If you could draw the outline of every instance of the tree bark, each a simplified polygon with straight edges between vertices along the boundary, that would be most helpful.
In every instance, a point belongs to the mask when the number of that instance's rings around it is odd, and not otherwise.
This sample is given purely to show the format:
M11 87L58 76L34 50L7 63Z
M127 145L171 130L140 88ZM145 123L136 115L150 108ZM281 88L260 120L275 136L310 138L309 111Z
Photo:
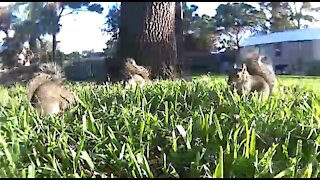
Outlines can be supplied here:
M29 40L30 50L35 53L35 51L36 53L38 49L37 48L37 42L36 44L37 37L35 35L31 35L31 36Z
M53 37L52 42L52 61L55 62L56 62L55 56L56 52L56 34L54 33L52 37Z
M123 59L127 57L131 57L135 59L138 64L151 68L151 78L175 78L177 72L175 67L177 64L177 52L175 32L175 2L122 2L121 5L119 48L117 54L120 61L123 65Z
M186 59L184 56L184 49L183 44L184 46L183 39L183 15L182 2L176 2L176 36L177 52L178 64L177 71L179 71L178 75L185 76L191 75L190 74L190 68L188 68L190 64L189 65L186 61Z
M176 2L176 18L176 23L175 27L176 31L177 50L178 59L180 59L182 57L183 53L183 46L182 48L183 40L183 35L182 18L182 9L181 2Z

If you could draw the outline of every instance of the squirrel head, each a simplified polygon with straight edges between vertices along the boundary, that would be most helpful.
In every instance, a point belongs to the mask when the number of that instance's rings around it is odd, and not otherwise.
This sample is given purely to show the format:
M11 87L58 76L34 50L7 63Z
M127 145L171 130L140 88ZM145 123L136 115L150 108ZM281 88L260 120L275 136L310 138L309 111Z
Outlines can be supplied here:
M138 74L147 79L148 77L149 79L150 74L149 70L146 68L142 66L137 65L134 59L132 58L126 58L125 64L125 68L127 72L131 75Z
M266 65L272 64L272 60L268 57L266 55L262 54L257 51L253 50L249 50L248 53L247 51L244 57L245 62L251 64L247 66L249 66L254 64L255 65L262 66L264 64L268 64Z
M247 70L247 67L245 63L243 63L241 68L237 68L237 67L235 64L233 71L229 74L228 85L231 85L233 87L236 85L234 84L240 83L246 81L249 74Z
M135 66L136 65L137 65L134 59L132 58L126 58L126 62L131 64Z

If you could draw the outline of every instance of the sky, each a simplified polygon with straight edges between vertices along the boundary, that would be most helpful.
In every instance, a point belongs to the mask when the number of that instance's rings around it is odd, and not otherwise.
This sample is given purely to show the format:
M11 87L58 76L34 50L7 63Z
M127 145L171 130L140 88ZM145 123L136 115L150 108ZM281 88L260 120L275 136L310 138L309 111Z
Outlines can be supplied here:
M109 11L107 10L117 3L120 4L120 2L99 2L104 8L103 14L99 14L90 12L79 12L79 14L65 16L61 18L61 22L62 26L61 30L57 36L57 40L61 41L58 48L65 53L70 53L76 51L81 52L85 50L93 50L96 52L102 52L106 46L105 44L110 37L110 36L101 32L101 28L105 28L105 17ZM221 4L225 4L228 2L187 2L188 6L189 5L193 4L199 7L197 11L198 15L206 14L210 16L215 16L215 9ZM11 2L0 2L0 6L6 6ZM251 5L257 7L257 2L245 2ZM312 2L312 5L318 7L320 6L320 2ZM315 23L317 24L310 25L310 27L320 27L320 23ZM0 34L0 38L4 38L3 34ZM46 37L49 38L50 36Z

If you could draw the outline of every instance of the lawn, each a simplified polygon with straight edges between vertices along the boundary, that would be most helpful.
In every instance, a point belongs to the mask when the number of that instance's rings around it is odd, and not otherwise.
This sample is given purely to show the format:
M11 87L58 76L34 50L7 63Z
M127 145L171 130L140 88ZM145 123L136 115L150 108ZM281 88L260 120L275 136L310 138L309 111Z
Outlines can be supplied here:
M320 161L318 146L320 142L319 129L319 83L317 78L280 76L278 90L269 100L260 100L256 97L243 97L226 90L225 76L196 76L192 82L176 81L167 81L155 82L142 89L124 89L119 84L105 87L86 84L68 84L69 88L75 91L78 97L77 104L63 115L42 117L28 104L24 86L19 86L11 89L1 88L0 133L0 177L162 177L319 177Z

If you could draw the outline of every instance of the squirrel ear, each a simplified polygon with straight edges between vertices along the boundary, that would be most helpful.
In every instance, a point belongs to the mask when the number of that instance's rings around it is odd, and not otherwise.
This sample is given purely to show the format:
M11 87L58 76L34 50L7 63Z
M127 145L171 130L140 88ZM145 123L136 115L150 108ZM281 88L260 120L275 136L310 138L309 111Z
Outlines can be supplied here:
M247 69L246 64L244 62L242 65L242 71L246 71Z

